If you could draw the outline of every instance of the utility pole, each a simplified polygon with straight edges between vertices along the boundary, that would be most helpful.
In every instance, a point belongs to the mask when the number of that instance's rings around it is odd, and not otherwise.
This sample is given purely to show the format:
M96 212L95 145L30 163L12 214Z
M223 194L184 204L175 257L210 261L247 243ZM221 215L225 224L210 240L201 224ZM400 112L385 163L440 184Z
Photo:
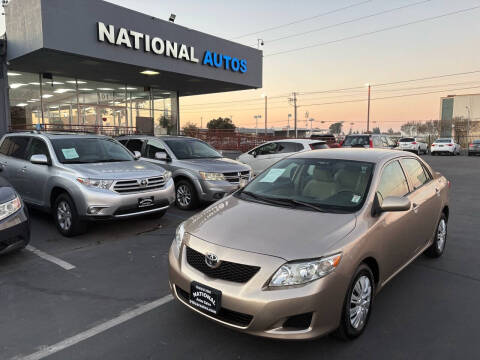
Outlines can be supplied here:
M200 129L204 128L203 127L203 117L201 117L201 122L200 120L201 125L200 123Z
M254 117L256 121L256 125L255 132L256 136L258 136L258 119L261 119L261 115L255 115Z
M367 115L367 133L369 133L370 113L370 108L371 90L371 85L369 84L367 84L368 88L368 98Z
M467 140L466 138L467 155L469 155L469 147L470 142L469 137L470 127L471 109L469 105L467 105L466 108L468 111L467 127L466 136Z
M288 114L288 118L287 123L288 121L287 130L287 138L289 138L290 123L290 119L292 115L290 113Z
M309 113L307 110L305 113L306 128L307 129L308 129L308 125Z
M288 99L290 103L293 104L294 108L294 124L295 138L298 138L297 118L297 93L295 92L293 92L292 97Z
M267 95L264 95L265 103L265 109L264 113L265 119L265 137L267 134Z

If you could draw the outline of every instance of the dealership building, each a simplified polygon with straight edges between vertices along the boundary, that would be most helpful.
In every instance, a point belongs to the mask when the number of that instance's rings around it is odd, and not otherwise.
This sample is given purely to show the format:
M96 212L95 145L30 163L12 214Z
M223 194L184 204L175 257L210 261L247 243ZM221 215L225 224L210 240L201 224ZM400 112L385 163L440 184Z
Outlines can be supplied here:
M464 95L450 95L440 99L440 121L441 136L446 137L455 137L463 147L468 146L468 143L475 139L480 139L480 94L466 94Z
M0 55L2 62L0 74L0 134L12 130L44 129L100 132L115 134L136 131L155 134L178 133L180 124L179 109L181 97L188 96L258 88L262 87L262 51L203 33L145 14L99 0L11 0L5 9L6 35L1 42Z

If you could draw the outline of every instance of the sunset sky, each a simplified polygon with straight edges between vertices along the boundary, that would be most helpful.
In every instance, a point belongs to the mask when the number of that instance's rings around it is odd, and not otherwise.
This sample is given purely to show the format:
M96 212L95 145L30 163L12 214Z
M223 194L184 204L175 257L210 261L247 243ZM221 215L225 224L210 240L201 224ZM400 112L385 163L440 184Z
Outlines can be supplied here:
M347 130L352 122L354 131L366 128L367 92L365 83L372 83L371 122L383 130L399 128L403 121L437 119L439 115L439 98L449 94L480 93L480 72L471 74L383 86L377 84L448 74L480 70L479 36L480 32L480 8L411 25L359 37L355 36L469 8L480 6L480 1L414 0L303 0L299 1L281 0L245 0L241 2L227 2L223 0L179 0L174 2L153 0L112 0L111 2L161 18L167 19L170 13L176 13L176 24L256 47L257 38L264 39L263 89L181 98L180 103L182 125L188 122L205 125L207 121L215 117L232 117L237 126L255 127L254 115L263 115L259 128L264 126L264 104L262 94L268 94L268 126L287 126L287 115L294 112L288 101L288 96L294 91L298 92L298 112L299 126L305 127L305 111L314 119L314 127L326 128L334 121L344 121ZM323 43L323 45L281 54L276 53ZM381 99L376 98L398 96L427 92L431 94ZM340 88L357 88L349 91L321 92ZM310 33L281 40L276 39L304 32ZM328 44L324 43L350 37L354 38ZM272 27L280 27L274 30L261 31ZM240 37L258 31L258 33Z

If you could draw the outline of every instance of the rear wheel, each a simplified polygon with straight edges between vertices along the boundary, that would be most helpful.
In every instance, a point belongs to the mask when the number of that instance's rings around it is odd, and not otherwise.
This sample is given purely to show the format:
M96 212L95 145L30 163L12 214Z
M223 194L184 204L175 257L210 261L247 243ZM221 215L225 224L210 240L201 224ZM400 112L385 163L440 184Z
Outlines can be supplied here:
M74 203L70 196L66 193L62 193L55 199L53 213L55 223L59 232L63 235L67 237L71 237L82 233L86 231L86 226L85 222L81 220L78 214Z
M436 229L434 241L432 245L425 251L425 255L432 258L437 258L443 255L447 239L447 219L445 215L446 214L442 214L441 219L440 219Z
M371 311L373 302L375 287L374 279L372 271L366 264L362 264L357 270L345 298L340 327L337 330L335 334L336 336L346 340L353 339L361 335L366 327Z
M188 210L195 209L198 205L198 198L197 193L194 186L189 181L185 180L181 180L176 183L176 203L179 208L183 210Z

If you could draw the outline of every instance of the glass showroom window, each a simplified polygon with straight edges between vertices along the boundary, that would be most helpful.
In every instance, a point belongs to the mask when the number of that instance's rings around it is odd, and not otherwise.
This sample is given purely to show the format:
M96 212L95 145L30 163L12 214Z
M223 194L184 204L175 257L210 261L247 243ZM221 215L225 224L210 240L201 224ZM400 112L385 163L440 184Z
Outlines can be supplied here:
M30 128L33 126L42 122L41 111L40 90L38 85L32 85L39 82L39 75L36 74L8 70L9 96L11 124L11 128L20 130Z
M176 122L177 120L176 113L172 112L172 97L176 97L176 93L163 90L152 89L152 95L154 107L154 135L176 134Z
M43 111L43 119L44 123L50 125L48 129L64 129L68 126L76 125L78 121L77 110L77 100L75 79L55 76L47 77L43 76L41 80L41 85L39 80L31 85L41 88L41 95Z

